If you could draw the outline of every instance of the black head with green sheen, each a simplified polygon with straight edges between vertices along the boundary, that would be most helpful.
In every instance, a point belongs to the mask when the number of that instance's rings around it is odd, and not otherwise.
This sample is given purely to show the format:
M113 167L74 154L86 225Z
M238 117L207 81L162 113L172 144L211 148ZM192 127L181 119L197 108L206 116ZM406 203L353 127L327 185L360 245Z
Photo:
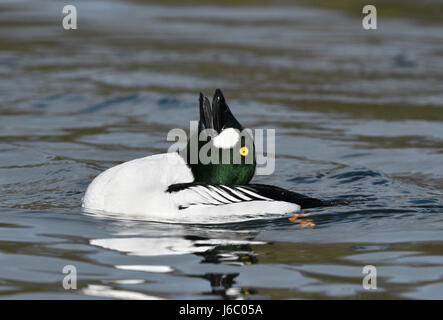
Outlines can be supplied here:
M190 138L195 140L194 145L198 146L194 151L191 147L191 141L188 142L187 149L187 162L191 169L196 182L204 182L218 184L232 184L243 185L248 184L254 175L256 166L255 147L251 134L243 129L241 125L233 115L226 102L221 89L216 89L212 103L212 107L207 97L200 93L199 105L200 109L200 117L198 129L198 136L195 135ZM191 156L191 151L195 153L198 148L198 155Z

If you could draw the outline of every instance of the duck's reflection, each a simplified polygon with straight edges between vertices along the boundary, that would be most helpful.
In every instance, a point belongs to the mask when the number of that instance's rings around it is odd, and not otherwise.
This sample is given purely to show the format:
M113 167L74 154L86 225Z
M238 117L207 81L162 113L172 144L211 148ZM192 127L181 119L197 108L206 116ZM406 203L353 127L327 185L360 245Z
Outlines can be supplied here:
M238 273L227 274L209 273L200 277L206 279L210 282L211 288L212 289L211 294L219 295L227 299L238 299L242 297L241 288L232 288L235 283L234 279L240 274Z
M138 237L126 237L124 238L117 238L95 239L91 240L90 244L104 248L119 251L130 255L145 256L154 256L177 255L183 254L203 252L213 248L213 245L195 245L194 241L178 237L162 237L158 238Z
M200 230L196 227L174 226L172 234L157 237L147 236L135 236L138 232L120 229L115 237L89 240L91 244L99 247L124 253L130 256L155 257L156 264L160 261L167 263L167 256L178 255L194 254L203 258L199 263L208 264L221 264L229 267L229 272L224 273L219 267L215 273L207 272L210 268L204 268L205 273L198 274L203 269L199 269L196 275L191 268L182 266L176 261L170 265L161 266L150 264L151 259L146 259L146 264L132 264L122 265L121 261L115 267L121 270L130 270L144 272L151 272L171 273L188 277L207 279L211 287L211 291L204 294L216 295L226 299L241 299L252 292L247 289L235 287L235 278L242 272L240 267L237 272L232 272L232 266L242 266L258 263L258 254L254 251L253 246L267 244L264 242L252 240L256 236L255 232L224 230L217 229L209 230L205 228ZM216 238L209 238L209 234L216 235ZM147 233L145 229L139 233Z
M203 263L218 263L234 265L246 265L253 264L258 262L257 254L252 250L251 244L266 244L261 242L249 242L251 243L233 244L231 243L217 246L209 250L201 252L197 254L204 257Z
M228 243L224 245L219 245L207 251L198 253L196 254L203 257L202 263L210 263L234 265L240 266L253 264L258 262L257 254L253 250L251 246L253 244L265 244L260 242L251 242L249 243L236 244ZM235 278L241 273L207 273L200 277L209 280L211 287L211 294L218 295L225 299L244 299L246 295L253 293L255 292L250 289L235 287Z

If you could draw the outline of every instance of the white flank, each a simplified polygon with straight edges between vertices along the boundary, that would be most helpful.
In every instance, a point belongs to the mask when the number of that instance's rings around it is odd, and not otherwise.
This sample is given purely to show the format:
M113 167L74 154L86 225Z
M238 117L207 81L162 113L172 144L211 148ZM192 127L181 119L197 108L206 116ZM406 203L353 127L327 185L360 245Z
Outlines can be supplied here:
M292 203L279 201L248 201L215 206L199 205L194 205L180 211L180 215L177 219L177 222L213 223L216 224L221 223L243 221L262 218L269 218L273 216L282 216L290 213L294 213L300 211L300 206Z
M94 179L88 187L83 200L83 206L88 212L103 211L109 213L113 213L132 218L151 219L163 219L174 218L178 213L178 209L171 199L171 195L165 191L171 184L192 182L194 179L191 171L184 161L177 153L174 154L161 154L134 160L113 167L103 172ZM176 157L175 165L172 164L171 157Z
M225 149L229 149L235 146L239 140L240 136L239 131L233 128L229 128L224 130L218 135L214 138L213 137L213 142L215 147Z

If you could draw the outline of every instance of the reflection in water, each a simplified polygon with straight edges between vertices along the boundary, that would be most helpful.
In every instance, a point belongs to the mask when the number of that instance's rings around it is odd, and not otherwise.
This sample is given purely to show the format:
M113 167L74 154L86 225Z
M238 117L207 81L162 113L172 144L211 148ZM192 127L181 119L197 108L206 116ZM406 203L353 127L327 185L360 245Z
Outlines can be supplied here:
M244 224L241 230L233 230L229 228L222 228L216 225L196 226L188 225L148 223L124 220L110 220L110 228L115 230L117 237L94 239L90 240L90 244L99 247L120 252L130 256L149 257L155 261L168 261L167 257L180 257L187 254L194 254L200 258L198 263L203 265L221 265L231 266L233 271L223 272L224 268L203 267L200 271L196 266L188 268L181 263L175 264L176 260L170 265L149 264L146 260L139 260L143 263L127 265L115 265L117 269L151 273L161 273L174 275L183 274L192 278L199 278L209 282L211 289L205 294L214 295L228 299L241 299L249 294L257 292L252 289L235 286L235 279L241 270L239 267L258 263L258 255L253 248L265 245L266 241L257 241L253 238L258 234L257 230L250 230L250 227L254 228L254 223ZM132 234L150 234L144 237L133 236L127 237ZM152 237L157 232L160 236ZM208 272L211 268L215 271Z
M176 255L199 252L205 251L213 247L205 245L196 246L194 242L190 240L179 238L166 237L162 238L138 238L134 237L132 238L121 238L99 239L91 240L90 244L105 248L119 251L133 255L148 256Z
M241 244L237 244L231 243L232 244L221 245L217 246L212 249L199 254L204 257L203 263L218 263L241 266L245 264L250 264L259 262L256 256L256 253L252 250L251 245L255 244L255 245L259 244L263 245L266 242L250 242L239 245Z
M239 288L232 288L235 281L233 280L239 275L238 273L230 274L218 274L213 273L209 274L206 274L200 277L209 280L211 287L211 293L220 296L224 298L235 299L241 299L242 293Z
M251 249L251 244L265 244L265 242L249 242L251 243L219 245L210 250L198 254L205 259L200 263L223 264L238 266L248 265L259 262L255 252ZM235 287L235 278L239 276L240 273L207 273L199 277L210 280L211 289L211 293L218 295L225 299L243 299L248 295L256 293L256 291L254 290Z
M186 233L192 230L192 234L182 237L162 236L157 238L149 237L124 237L91 240L90 244L99 247L124 253L129 255L147 257L163 257L173 255L195 254L204 258L199 263L232 265L238 267L248 265L258 262L257 255L251 246L260 246L267 243L262 241L244 240L245 236L250 238L253 233L246 231L236 232L216 228L212 234L227 235L232 239L206 238L210 231L205 227L195 227L174 225L170 227L177 233L182 232ZM235 287L235 279L239 274L238 272L230 273L211 273L198 275L192 274L188 275L193 278L197 277L209 281L211 289L207 294L219 296L226 299L242 299L246 296L255 293L255 290ZM115 265L116 269L152 273L163 273L180 272L183 268L164 265L158 265L138 264L136 265ZM106 297L112 297L127 298L124 291L117 291L105 286L93 286L84 290L84 294ZM119 233L125 234L129 233L131 223L127 221L118 221L113 224L125 223L127 228L119 228ZM137 293L133 299L146 299Z
M118 269L126 270L141 271L145 272L162 273L172 272L173 270L171 267L162 265L116 265L115 267Z
M96 285L88 285L88 287L82 290L84 294L91 296L96 296L102 298L124 299L127 300L160 300L160 298L140 293L133 292L129 291L119 290L115 290L108 286Z

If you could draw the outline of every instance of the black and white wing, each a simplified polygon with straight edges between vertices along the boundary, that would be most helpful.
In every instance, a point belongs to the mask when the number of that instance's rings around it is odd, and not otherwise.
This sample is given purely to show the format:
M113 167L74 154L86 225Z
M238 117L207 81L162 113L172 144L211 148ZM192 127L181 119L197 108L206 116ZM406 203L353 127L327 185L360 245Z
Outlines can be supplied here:
M228 185L201 183L189 183L175 184L168 187L167 192L173 194L174 200L178 205L180 209L185 209L196 205L217 206L236 203L242 203L255 201L276 202L274 201L294 203L298 205L302 208L309 208L323 206L323 201L305 196L294 192L277 187L261 184L239 185Z

